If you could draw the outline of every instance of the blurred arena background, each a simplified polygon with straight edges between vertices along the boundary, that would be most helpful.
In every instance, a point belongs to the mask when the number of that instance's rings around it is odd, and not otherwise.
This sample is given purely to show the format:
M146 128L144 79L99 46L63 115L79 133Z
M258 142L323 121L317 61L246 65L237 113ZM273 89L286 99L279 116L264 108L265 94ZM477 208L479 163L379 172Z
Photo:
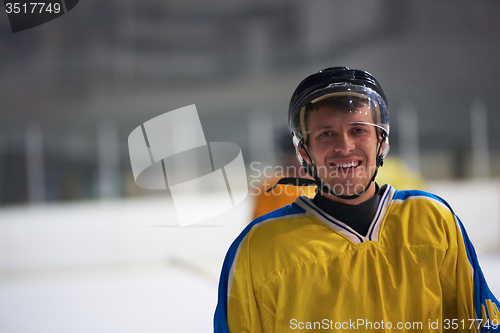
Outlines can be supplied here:
M418 186L445 198L460 216L480 256L480 262L492 290L500 296L500 115L496 101L499 95L500 2L484 0L477 1L319 0L234 1L126 0L104 1L86 0L60 18L39 27L13 34L6 14L0 14L0 264L0 332L210 332L216 302L218 277L224 254L234 238L249 221L253 203L252 193L242 204L220 216L186 228L177 227L177 217L168 192L140 190L133 181L126 139L133 129L157 115L195 103L208 141L232 141L241 147L248 169L248 182L257 177L249 165L273 166L279 164L275 134L285 129L288 101L297 84L307 75L329 66L347 66L370 71L381 83L389 99L391 114L391 157L400 172L423 181ZM396 179L388 166L381 168L386 177L405 186L404 179ZM213 200L219 194L208 193Z

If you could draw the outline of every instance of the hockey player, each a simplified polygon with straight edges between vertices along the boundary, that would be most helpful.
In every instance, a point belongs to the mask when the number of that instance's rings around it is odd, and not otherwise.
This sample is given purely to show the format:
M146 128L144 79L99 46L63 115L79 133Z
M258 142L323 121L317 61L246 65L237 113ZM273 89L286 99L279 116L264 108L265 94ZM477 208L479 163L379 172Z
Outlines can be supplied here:
M387 184L379 188L374 179L389 149L389 116L386 98L379 83L369 72L340 67L326 69L308 77L299 84L290 101L288 121L299 160L313 179L282 179L280 183L302 185L317 184L318 192L314 198L300 197L292 204L258 218L248 225L232 244L225 258L220 279L218 301L214 321L214 332L286 332L298 330L316 331L331 330L370 332L414 331L427 332L457 331L462 332L500 332L500 305L486 284L473 247L462 224L451 208L443 199L424 191L398 191Z

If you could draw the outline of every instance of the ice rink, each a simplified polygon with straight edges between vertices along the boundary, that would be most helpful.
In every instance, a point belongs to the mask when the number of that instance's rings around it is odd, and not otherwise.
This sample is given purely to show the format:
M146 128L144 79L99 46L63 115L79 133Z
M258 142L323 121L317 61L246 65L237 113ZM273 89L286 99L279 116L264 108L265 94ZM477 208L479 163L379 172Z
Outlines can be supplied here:
M216 304L219 272L227 248L248 221L251 205L251 196L234 209L203 223L182 228L177 223L176 213L168 197L112 201L13 207L0 209L0 333L107 332L211 332L213 314ZM500 295L500 257L497 246L500 235L498 212L498 202L471 202L460 195L460 186L442 183L431 187L444 197L451 196L450 201L465 224L480 253L480 262L491 289L496 295ZM482 189L496 194L497 185L480 184ZM463 189L471 189L471 184L462 184Z

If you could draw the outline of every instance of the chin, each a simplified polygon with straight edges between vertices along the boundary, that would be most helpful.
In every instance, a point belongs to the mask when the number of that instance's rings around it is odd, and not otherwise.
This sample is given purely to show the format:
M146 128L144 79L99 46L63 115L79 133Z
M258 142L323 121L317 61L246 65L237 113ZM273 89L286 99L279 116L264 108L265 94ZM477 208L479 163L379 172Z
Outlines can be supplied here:
M368 181L366 180L346 180L342 182L329 183L325 183L331 191L332 191L336 194L341 195L353 195L362 192L366 190L365 185Z

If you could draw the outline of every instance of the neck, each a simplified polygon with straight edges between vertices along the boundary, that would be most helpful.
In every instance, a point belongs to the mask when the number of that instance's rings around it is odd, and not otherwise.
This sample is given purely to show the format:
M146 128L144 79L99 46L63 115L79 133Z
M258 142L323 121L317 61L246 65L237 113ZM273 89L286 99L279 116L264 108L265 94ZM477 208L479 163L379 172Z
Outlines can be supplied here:
M340 198L336 196L333 194L327 192L321 191L321 195L331 201L349 205L357 205L362 203L372 198L376 191L376 186L374 181L372 181L369 186L367 190L360 196L356 198L352 199L346 199Z

